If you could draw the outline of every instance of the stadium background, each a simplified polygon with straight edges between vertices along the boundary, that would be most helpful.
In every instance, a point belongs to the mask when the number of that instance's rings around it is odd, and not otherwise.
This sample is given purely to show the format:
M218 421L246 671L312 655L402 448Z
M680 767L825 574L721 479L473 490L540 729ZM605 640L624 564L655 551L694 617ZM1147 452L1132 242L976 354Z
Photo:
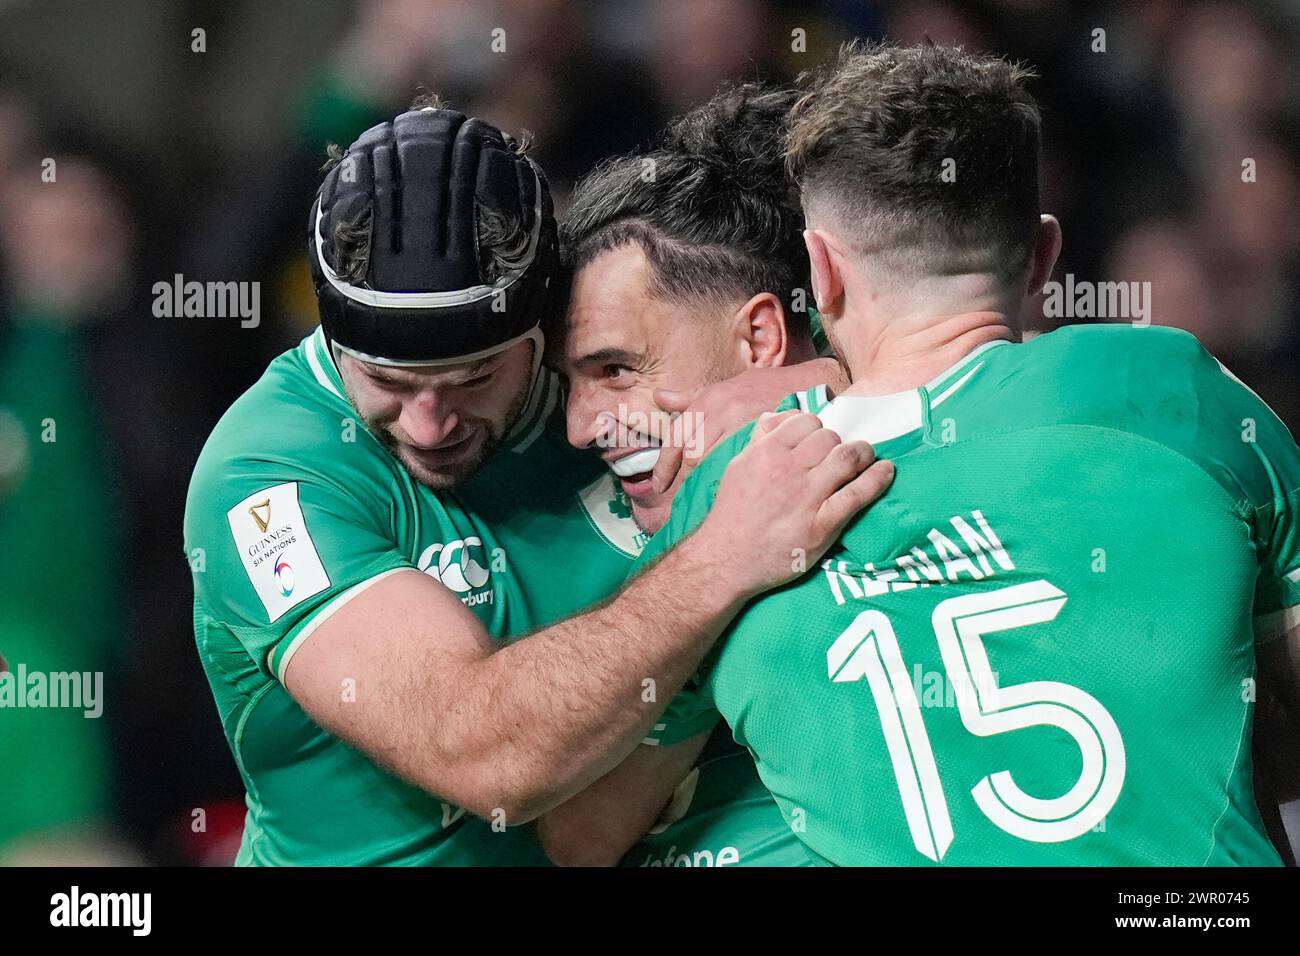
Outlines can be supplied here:
M671 116L708 97L725 79L792 77L853 35L956 43L1029 61L1041 74L1033 88L1046 112L1044 208L1060 216L1067 240L1056 278L1150 281L1153 322L1190 329L1296 428L1300 423L1297 346L1300 335L1300 135L1300 2L953 0L781 2L777 0L211 0L4 0L0 11L0 653L35 670L104 671L104 717L91 721L75 711L0 711L0 862L224 863L231 858L242 820L241 789L193 648L189 579L179 532L188 476L204 438L226 406L315 321L303 250L307 213L327 142L343 142L405 105L420 85L505 128L535 132L534 155L549 173L561 208L572 181L602 156L641 145ZM245 329L238 318L155 318L151 288L179 273L187 280L260 282L260 323ZM1242 158L1255 159L1257 181L1242 182ZM56 183L40 179L45 157L56 160ZM57 441L41 441L48 418L57 424ZM504 29L505 51L493 51L493 29Z

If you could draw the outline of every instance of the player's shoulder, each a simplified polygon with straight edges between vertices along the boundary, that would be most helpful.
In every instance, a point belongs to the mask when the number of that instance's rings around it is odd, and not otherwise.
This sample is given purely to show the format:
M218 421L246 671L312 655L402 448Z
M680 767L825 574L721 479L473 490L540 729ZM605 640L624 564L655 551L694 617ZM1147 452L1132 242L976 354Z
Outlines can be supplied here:
M318 368L320 356L310 351L311 338L273 360L260 378L232 404L211 432L198 458L190 480L186 512L187 526L195 512L207 513L236 501L259 486L307 480L349 487L377 483L387 487L393 483L395 462L359 420L337 380Z
M1218 366L1213 357L1191 333L1171 327L1112 323L1105 324L1069 325L1038 336L1022 346L1025 357L1043 365L1068 364L1075 373L1102 373L1108 375L1127 373L1137 366L1150 369L1149 362L1160 362L1163 367L1193 369Z
M1257 396L1213 356L1193 334L1176 328L1122 324L1071 325L1040 336L1018 347L1026 373L1059 386L1077 413L1092 410L1103 416L1119 412L1138 419L1152 415L1189 423L1220 408L1231 409L1246 404L1262 404Z
M1024 360L1015 371L1028 381L1017 396L1017 408L1028 408L1026 422L1053 427L1092 426L1131 436L1130 448L1158 446L1200 467L1234 495L1265 501L1276 468L1291 469L1298 455L1287 427L1258 395L1233 374L1190 333L1172 328L1115 324L1065 327L1020 346Z

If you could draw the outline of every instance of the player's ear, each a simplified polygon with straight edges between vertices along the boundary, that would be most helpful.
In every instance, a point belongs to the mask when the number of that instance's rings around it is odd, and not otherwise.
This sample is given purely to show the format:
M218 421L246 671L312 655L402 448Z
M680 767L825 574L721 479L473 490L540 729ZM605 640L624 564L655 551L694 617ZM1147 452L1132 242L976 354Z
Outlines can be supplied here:
M842 309L844 282L841 263L837 252L821 230L806 229L803 234L810 261L811 277L814 297L818 311L824 316L837 317Z
M1038 294L1049 280L1062 247L1062 231L1059 221L1051 214L1042 214L1036 235L1026 294L1029 298Z
M789 343L784 310L778 297L768 291L753 296L738 310L735 316L741 341L742 359L748 367L773 367L783 365L787 356Z

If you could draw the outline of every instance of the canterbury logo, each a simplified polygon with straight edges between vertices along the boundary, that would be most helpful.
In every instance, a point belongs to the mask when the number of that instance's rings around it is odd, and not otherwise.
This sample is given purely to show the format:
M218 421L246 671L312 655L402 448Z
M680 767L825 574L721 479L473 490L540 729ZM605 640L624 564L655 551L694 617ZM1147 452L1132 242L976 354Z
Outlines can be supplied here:
M482 542L476 535L460 540L455 540L448 543L432 545L422 553L417 563L419 570L433 577L449 589L459 593L465 593L485 585L489 577L489 571L476 558L471 549L475 549L482 556Z

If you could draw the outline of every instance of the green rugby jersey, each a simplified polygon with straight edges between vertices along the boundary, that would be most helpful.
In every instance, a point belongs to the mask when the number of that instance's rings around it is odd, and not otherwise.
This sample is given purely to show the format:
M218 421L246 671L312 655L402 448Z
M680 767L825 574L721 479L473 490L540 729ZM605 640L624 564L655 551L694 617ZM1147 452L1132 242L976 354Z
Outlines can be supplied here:
M846 865L1171 865L1278 864L1252 796L1251 739L1256 644L1277 639L1300 621L1300 450L1272 412L1186 333L1153 327L1087 326L1062 329L1026 343L985 346L925 388L883 397L799 398L845 439L864 438L898 466L887 495L849 525L818 567L747 606L704 663L694 685L672 704L659 738L667 744L707 728L716 708L755 756L759 772L795 832L822 861ZM749 428L724 444L698 468L674 502L672 519L641 556L647 563L703 520L727 462L749 441Z
M185 520L185 548L194 575L196 640L230 746L246 787L248 812L239 864L365 865L369 864L508 865L546 862L531 826L496 831L488 824L397 779L355 749L317 727L280 683L292 655L325 619L351 597L398 569L419 569L456 592L495 638L508 640L578 611L616 590L644 542L619 487L600 460L567 445L557 379L543 371L517 424L479 473L452 492L434 492L415 481L357 418L319 330L272 362L261 379L222 417L199 458L190 487Z

